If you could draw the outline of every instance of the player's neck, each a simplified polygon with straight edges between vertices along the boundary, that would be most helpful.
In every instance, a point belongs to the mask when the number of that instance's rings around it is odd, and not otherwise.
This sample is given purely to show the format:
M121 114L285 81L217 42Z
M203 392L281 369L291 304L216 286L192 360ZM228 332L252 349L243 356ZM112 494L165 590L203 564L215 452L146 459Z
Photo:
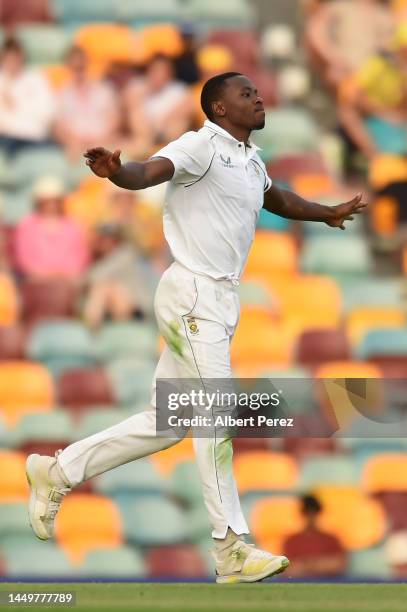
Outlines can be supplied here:
M226 131L237 140L246 144L248 144L249 139L251 132L248 128L236 126L230 124L226 122L220 122L220 120L217 124Z

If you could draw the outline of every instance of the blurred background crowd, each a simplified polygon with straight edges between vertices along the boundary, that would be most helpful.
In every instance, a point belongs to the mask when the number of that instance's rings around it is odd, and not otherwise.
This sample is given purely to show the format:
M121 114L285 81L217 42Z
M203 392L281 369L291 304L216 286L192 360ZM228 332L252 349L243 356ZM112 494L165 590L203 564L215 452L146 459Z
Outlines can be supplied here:
M162 345L155 326L152 303L156 282L171 260L162 232L163 185L140 192L125 191L92 175L81 157L87 147L121 148L124 160L143 159L188 129L199 129L204 119L199 103L201 85L212 75L234 69L248 75L259 88L267 108L266 129L253 135L273 180L309 199L335 205L362 190L371 203L368 213L340 233L320 224L292 223L262 211L255 243L239 290L242 306L241 322L232 347L232 362L237 377L346 377L407 379L407 232L407 0L225 0L0 0L0 577L45 576L197 578L212 574L209 533L190 438L158 455L121 467L82 486L65 501L58 519L56 542L37 542L27 526L24 463L28 452L52 454L59 448L117 422L147 406L154 367ZM407 445L402 426L396 439L377 426L368 435L349 420L346 437L235 440L236 477L253 536L261 546L292 558L292 577L404 578L407 574ZM407 401L396 386L382 406L403 423ZM309 396L297 410L320 415L318 398Z

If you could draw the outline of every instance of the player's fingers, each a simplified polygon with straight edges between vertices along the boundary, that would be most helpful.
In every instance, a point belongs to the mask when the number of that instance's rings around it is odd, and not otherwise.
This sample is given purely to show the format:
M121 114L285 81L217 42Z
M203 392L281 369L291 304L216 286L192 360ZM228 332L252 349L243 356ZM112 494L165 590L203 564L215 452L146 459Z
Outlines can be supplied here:
M344 220L348 220L353 221L354 219L354 217L353 216L349 216Z
M116 162L119 161L121 153L121 150L117 149L117 151L116 149L112 155L112 160Z

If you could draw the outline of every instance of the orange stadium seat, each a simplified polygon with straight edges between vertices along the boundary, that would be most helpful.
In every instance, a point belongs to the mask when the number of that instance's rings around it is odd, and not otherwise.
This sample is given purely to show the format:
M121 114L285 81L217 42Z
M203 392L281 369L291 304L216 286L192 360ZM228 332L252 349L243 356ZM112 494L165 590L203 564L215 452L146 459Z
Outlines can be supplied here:
M193 461L195 456L193 447L192 438L186 437L178 443L167 449L151 455L151 460L158 472L164 476L169 476L175 469L178 464L184 462Z
M359 488L347 486L328 486L318 488L313 492L322 503L323 509L319 521L319 525L321 529L334 534L338 537L347 550L359 550L371 547L379 543L386 534L386 523L385 514L380 503L367 497Z
M286 453L259 451L249 451L237 455L234 461L235 474L238 487L241 494L262 490L265 491L286 490L293 489L297 483L298 477L298 468L295 460Z
M362 475L362 487L370 494L388 491L407 491L407 455L404 453L383 453L368 459L365 464Z
M346 326L349 339L353 346L356 346L362 342L366 333L374 329L392 328L396 328L405 326L407 322L405 313L401 308L391 307L386 307L372 306L370 307L360 307L352 309L347 315Z
M105 198L106 187L102 179L90 177L81 183L76 191L70 193L66 199L65 204L67 214L78 222L84 229L88 230L95 225L104 219L106 211L106 196Z
M13 451L0 450L0 503L8 503L25 502L28 496L28 486L25 471L25 463L26 457L24 453Z
M400 211L398 202L395 198L388 196L382 196L376 198L373 202L370 213L373 230L380 236L386 237L393 236L397 229L399 223Z
M138 48L143 50L144 60L147 61L156 55L164 55L172 57L177 57L183 50L184 44L178 28L171 24L157 24L142 28L142 30L136 34L137 38L137 44Z
M72 563L79 564L85 559L87 553L95 550L119 547L123 544L122 527L122 522L119 510L113 501L103 496L97 495L74 493L64 500L56 521L55 533L58 543L68 555Z
M297 247L294 239L290 234L279 232L275 232L258 230L247 262L244 275L245 279L256 277L266 279L274 274L287 273L295 273L299 267L297 266L298 256Z
M273 551L274 555L283 553L283 546L284 542L287 537L296 533L302 529L304 525L304 520L300 511L300 501L295 497L269 497L260 500L255 503L249 517L249 524L252 533L258 545L264 549Z
M101 73L108 68L111 63L118 62L132 63L136 58L138 53L136 41L136 37L130 28L123 24L105 23L90 23L81 27L75 34L74 43L84 49L89 57L92 71Z
M13 282L9 276L4 274L0 274L0 325L11 325L15 323L17 319L17 293Z
M341 318L341 293L338 285L333 279L323 276L301 275L291 277L275 276L269 282L270 290L279 304L283 317L297 334L307 330L317 328L338 328Z
M292 182L293 190L301 195L302 197L309 198L317 197L327 195L334 193L337 186L335 182L328 174L320 173L299 173L293 177Z
M53 382L51 377L46 368L39 364L29 362L7 361L0 363L0 414L3 418L9 427L16 426L21 417L26 414L32 412L43 412L50 411L53 406L54 395Z
M287 366L292 364L295 337L291 328L281 322L277 322L270 316L268 321L264 315L257 318L249 316L245 317L245 311L243 308L242 317L231 346L231 359L233 367L240 368L247 367L258 370L261 369L265 370L271 367Z

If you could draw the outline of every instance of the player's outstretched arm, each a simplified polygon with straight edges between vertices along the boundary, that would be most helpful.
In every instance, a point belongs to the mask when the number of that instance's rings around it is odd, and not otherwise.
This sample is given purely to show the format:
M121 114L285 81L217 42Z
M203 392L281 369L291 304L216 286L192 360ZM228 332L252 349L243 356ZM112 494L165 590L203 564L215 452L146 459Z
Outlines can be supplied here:
M88 149L85 154L86 163L97 176L108 179L118 186L126 189L135 190L139 190L165 182L171 179L174 173L174 167L172 162L166 158L155 158L142 162L129 162L123 165L120 159L120 149L112 152L101 147Z
M353 215L362 213L367 208L367 203L362 202L362 194L360 193L348 202L340 204L336 206L328 206L315 203L305 200L296 194L289 191L280 189L274 185L265 193L264 206L265 209L278 215L287 218L295 220L324 222L332 227L337 227L343 230L345 229L344 221L353 220Z

